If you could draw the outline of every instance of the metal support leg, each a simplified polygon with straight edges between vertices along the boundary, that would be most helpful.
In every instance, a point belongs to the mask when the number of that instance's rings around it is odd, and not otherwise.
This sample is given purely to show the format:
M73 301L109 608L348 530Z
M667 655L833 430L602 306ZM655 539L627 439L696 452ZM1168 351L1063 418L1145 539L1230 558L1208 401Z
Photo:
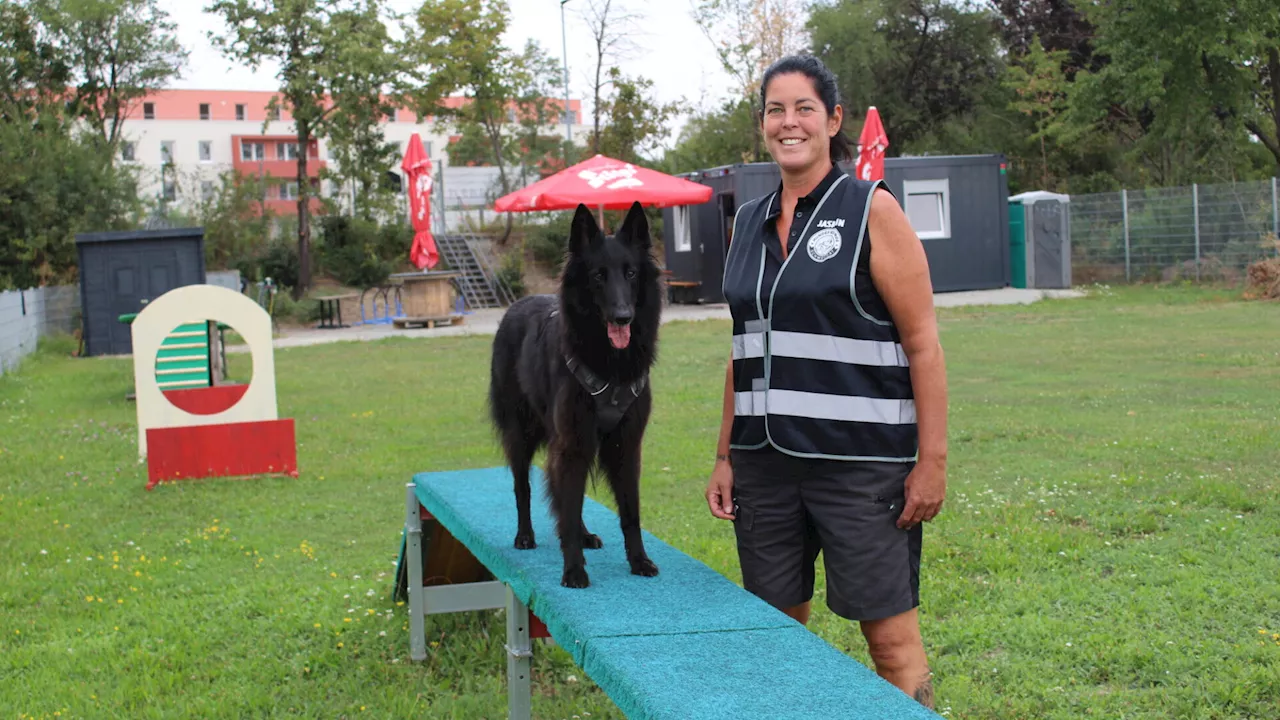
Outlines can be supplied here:
M405 560L407 564L410 619L410 656L412 661L421 661L426 659L425 621L424 617L425 609L422 569L423 550L422 545L422 528L419 505L415 491L415 483L408 483L406 487L406 547Z
M507 642L505 647L507 654L507 666L509 713L509 720L531 720L531 665L532 649L529 631L530 614L528 609L508 587L506 612L507 628Z

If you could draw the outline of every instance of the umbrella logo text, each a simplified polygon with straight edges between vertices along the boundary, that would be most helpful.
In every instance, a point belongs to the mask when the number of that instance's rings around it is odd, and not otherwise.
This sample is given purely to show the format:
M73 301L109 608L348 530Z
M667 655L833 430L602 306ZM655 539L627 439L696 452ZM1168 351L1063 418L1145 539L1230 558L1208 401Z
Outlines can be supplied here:
M591 188L596 189L603 187L612 190L616 190L643 186L643 182L633 177L637 174L635 166L628 164L621 167L603 169L598 171L587 169L578 173L578 177L586 181Z

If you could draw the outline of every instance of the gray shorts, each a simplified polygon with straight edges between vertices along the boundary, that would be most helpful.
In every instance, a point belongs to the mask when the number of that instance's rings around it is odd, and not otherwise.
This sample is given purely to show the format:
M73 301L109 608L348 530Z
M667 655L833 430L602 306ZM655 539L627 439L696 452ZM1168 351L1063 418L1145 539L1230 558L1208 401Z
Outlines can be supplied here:
M826 570L827 606L838 616L859 621L883 619L911 610L919 605L919 572L922 537L921 525L907 531L895 527L905 502L904 481L915 464L805 459L789 456L771 448L732 452L736 512L735 529L744 588L780 609L802 604L813 597L816 559L821 552Z

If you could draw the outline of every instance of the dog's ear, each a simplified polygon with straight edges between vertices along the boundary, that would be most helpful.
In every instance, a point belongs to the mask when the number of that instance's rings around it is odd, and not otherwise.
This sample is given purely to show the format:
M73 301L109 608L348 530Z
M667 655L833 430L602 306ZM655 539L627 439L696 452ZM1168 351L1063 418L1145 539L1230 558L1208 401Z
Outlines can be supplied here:
M577 208L571 226L569 241L569 252L574 255L582 255L591 243L598 237L600 232L596 220L586 205L580 203Z
M650 248L651 240L648 220L640 203L633 202L619 229L618 235L626 239L628 243L638 248L646 250Z

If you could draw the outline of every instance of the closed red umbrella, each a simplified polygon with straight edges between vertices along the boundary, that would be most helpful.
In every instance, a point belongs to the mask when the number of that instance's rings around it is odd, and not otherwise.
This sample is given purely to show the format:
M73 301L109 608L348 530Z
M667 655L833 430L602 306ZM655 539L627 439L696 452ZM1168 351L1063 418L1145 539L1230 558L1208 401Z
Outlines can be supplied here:
M710 187L601 155L600 154L498 199L493 206L496 212L524 212L574 209L580 204L602 209L627 210L635 202L651 207L663 207L704 203L711 198L712 191Z
M856 176L861 180L883 180L885 151L890 144L877 109L873 106L868 110L858 142L858 154L855 167Z
M430 201L433 184L432 171L432 164L426 153L419 135L415 133L410 137L401 166L407 182L411 220L415 233L410 255L412 263L420 269L434 267L438 261L438 252L430 230Z

